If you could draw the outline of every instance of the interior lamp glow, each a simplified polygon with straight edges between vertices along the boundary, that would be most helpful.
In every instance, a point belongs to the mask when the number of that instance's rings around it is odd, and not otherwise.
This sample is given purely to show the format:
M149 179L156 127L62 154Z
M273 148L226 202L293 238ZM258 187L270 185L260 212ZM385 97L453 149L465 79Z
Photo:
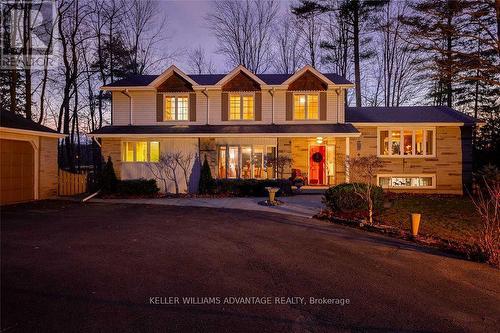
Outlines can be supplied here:
M317 143L319 144L323 143L323 138L321 137L317 137L316 140Z

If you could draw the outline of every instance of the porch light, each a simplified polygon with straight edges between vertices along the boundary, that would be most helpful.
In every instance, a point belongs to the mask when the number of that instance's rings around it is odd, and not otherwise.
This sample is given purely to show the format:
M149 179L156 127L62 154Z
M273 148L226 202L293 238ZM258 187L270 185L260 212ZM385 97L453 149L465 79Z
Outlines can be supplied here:
M323 138L321 137L317 137L316 140L317 143L319 144L323 143Z

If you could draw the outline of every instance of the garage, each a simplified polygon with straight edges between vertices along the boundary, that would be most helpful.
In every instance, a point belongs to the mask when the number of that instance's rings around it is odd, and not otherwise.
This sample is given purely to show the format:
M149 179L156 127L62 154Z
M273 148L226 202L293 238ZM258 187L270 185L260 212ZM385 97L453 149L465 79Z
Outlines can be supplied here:
M57 196L58 172L58 164L57 160L58 142L62 135L51 129L8 111L2 110L0 114L0 205L4 205L41 199L45 199Z
M0 139L0 202L6 204L33 200L35 199L34 174L34 150L30 142L12 140Z

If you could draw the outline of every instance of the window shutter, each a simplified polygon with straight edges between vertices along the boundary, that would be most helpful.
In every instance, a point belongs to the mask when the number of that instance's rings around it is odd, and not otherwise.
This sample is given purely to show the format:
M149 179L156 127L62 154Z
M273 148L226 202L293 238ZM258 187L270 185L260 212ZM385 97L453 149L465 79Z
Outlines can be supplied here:
M256 92L255 95L255 121L261 121L262 119L262 93L260 92Z
M326 120L327 118L327 93L323 91L324 92L320 92L319 101L319 109L320 120Z
M229 104L228 97L229 99L228 93L223 92L221 95L221 120L223 121L227 121L228 119L228 102Z
M163 94L157 94L156 104L157 112L157 122L163 122Z
M291 92L287 92L286 95L286 120L293 120L293 93Z
M196 121L196 93L190 93L189 96L189 121Z

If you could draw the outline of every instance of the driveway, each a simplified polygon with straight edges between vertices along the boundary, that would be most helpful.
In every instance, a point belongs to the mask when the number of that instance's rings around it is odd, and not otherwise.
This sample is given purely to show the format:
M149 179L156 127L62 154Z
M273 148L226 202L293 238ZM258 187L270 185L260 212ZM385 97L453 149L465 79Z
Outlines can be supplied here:
M424 250L409 243L305 218L240 210L162 206L47 201L2 208L1 223L1 332L108 332L119 331L142 332L160 331L275 332L331 331L406 332L478 332L495 331L500 325L500 273L488 266L447 257L437 252ZM256 297L243 304L232 304L230 297ZM311 304L310 298L345 304ZM184 304L182 297L198 297L195 304Z
M322 195L314 194L309 194L305 195L296 195L288 197L279 197L278 199L284 202L284 205L276 206L267 206L259 205L258 203L267 199L267 197L237 197L215 198L162 198L144 199L140 198L136 199L91 199L92 202L109 203L124 203L129 204L152 205L182 206L199 207L241 209L255 211L261 211L310 218L319 213L324 206L322 202Z

